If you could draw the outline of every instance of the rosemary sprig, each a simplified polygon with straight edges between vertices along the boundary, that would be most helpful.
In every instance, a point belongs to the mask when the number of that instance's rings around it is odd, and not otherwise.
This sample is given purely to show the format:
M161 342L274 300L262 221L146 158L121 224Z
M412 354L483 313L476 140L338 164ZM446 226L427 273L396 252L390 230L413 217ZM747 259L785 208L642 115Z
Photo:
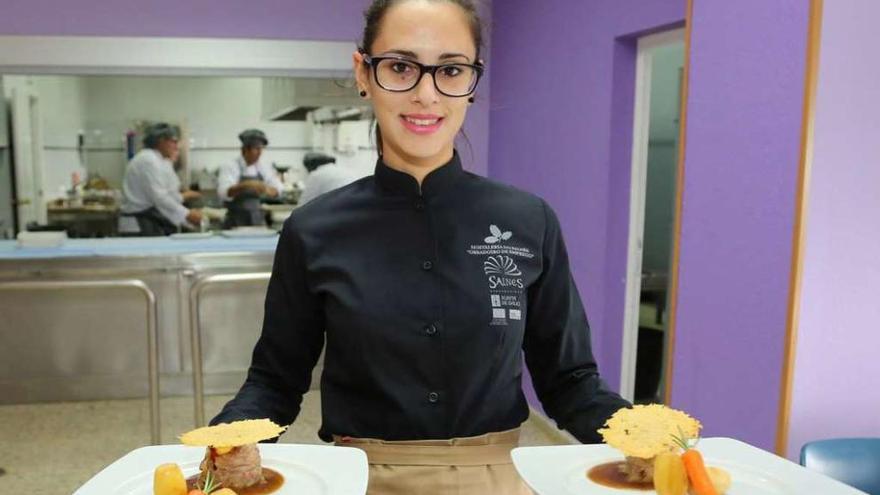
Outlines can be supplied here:
M201 488L200 488L205 494L209 494L218 489L222 484L221 482L217 481L213 474L211 470L208 470Z
M680 426L678 427L679 435L671 434L674 443L684 451L688 450L695 447L699 442L699 437L691 446L691 440L683 431Z

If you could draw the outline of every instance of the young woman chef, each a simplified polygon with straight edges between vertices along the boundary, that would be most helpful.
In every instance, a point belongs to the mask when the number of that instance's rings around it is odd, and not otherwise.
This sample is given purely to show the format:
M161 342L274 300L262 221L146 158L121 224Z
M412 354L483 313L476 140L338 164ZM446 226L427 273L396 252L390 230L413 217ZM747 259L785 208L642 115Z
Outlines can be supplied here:
M266 416L283 425L294 421L321 350L327 345L321 385L322 413L321 439L366 450L370 464L369 494L506 494L529 493L512 466L509 451L517 444L520 425L530 414L521 386L523 352L539 398L549 416L583 442L600 442L597 430L613 412L629 404L604 386L591 351L589 325L569 269L568 257L557 218L546 202L535 196L464 171L454 144L484 68L480 58L481 24L471 0L375 0L365 13L366 21L362 47L352 56L359 93L374 105L379 156L374 175L327 194L293 212L280 237L266 300L264 325L245 384L212 423Z

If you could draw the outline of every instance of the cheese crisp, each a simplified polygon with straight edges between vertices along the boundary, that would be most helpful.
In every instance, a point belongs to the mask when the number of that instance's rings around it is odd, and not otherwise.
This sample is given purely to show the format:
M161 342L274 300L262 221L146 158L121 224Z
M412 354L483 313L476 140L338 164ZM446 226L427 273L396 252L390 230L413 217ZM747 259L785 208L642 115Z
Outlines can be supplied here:
M700 422L681 411L657 404L637 405L619 410L606 421L605 428L598 430L607 444L621 451L625 456L648 459L665 452L675 452L678 448L672 437L682 435L686 438L698 438L701 427Z
M195 429L180 436L181 443L191 446L234 447L250 444L254 444L260 441L270 439L278 436L286 429L267 419L243 420Z

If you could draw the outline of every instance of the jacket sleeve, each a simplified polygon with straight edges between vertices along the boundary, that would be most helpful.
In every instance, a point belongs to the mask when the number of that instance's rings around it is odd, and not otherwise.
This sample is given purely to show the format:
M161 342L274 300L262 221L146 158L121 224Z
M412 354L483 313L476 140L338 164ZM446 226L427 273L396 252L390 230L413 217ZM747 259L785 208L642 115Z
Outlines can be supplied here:
M277 246L265 303L265 313L261 336L256 344L246 380L237 394L210 423L215 424L237 420L269 418L279 425L290 425L299 413L303 394L308 391L312 372L324 345L324 317L319 298L308 289L305 252L291 217L285 224Z
M282 194L284 185L283 185L278 174L271 165L267 165L260 162L263 170L261 172L267 185L276 189L279 195Z
M186 221L186 217L189 211L182 203L182 198L178 190L168 188L163 184L162 173L169 173L161 168L167 166L158 160L151 160L148 167L143 169L140 178L143 182L143 189L149 201L161 214L175 225L183 225Z
M240 176L240 172L237 164L233 162L234 163L225 163L219 167L217 190L217 195L221 201L225 201L229 200L228 189L239 182Z
M562 428L570 432L582 443L600 443L602 439L597 430L603 426L608 417L621 408L631 406L628 402L609 389L600 377L590 342L590 330L582 303L570 272L569 261L557 217L544 202L545 228L542 252L543 271L538 280L529 288L527 320L524 341L525 358L537 394L546 412Z

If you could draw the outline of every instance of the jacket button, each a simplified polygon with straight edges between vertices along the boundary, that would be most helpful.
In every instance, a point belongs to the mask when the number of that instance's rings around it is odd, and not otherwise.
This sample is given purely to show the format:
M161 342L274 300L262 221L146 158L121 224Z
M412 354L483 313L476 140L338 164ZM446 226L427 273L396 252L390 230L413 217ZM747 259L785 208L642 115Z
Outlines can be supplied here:
M439 400L439 394L436 392L430 392L428 395L428 401L432 403L437 403Z
M424 210L425 206L424 202L421 200L417 200L414 205L414 208L419 211L420 211Z
M423 270L428 271L432 269L433 267L433 263L430 261L424 261L422 264L422 266Z
M432 324L425 326L425 333L430 336L432 336L436 334L438 330L436 326L437 325Z

